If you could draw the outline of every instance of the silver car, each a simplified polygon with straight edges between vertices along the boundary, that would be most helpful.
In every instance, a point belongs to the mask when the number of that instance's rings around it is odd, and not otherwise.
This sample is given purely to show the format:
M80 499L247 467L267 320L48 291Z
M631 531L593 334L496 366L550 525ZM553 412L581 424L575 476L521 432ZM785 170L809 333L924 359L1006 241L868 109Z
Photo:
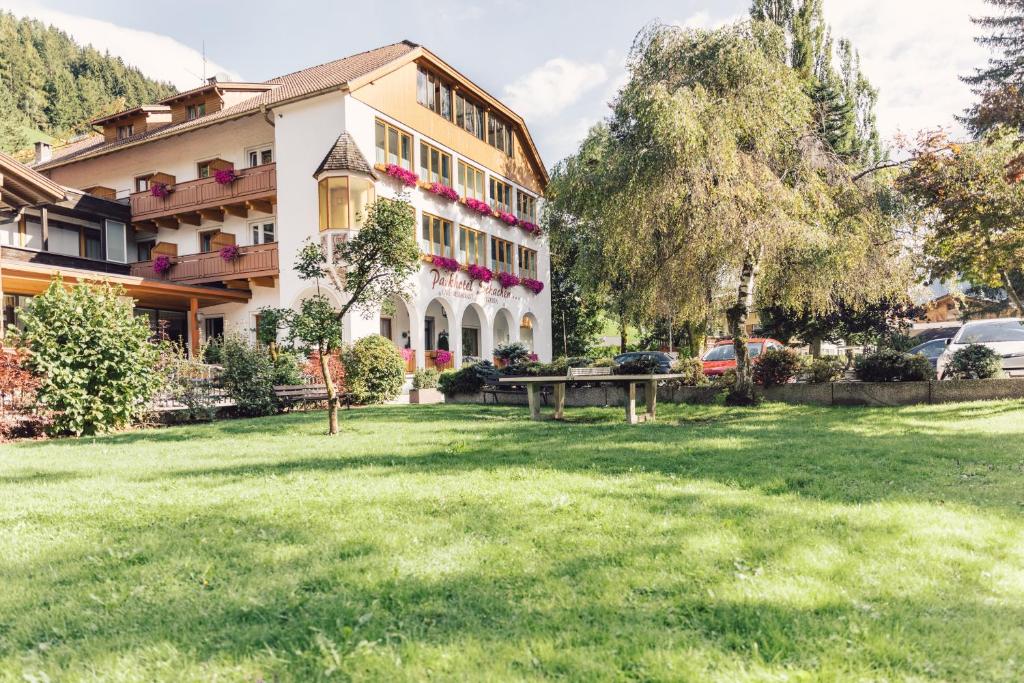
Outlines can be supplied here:
M947 346L945 351L937 361L937 376L941 379L947 379L946 370L954 353L972 344L979 344L989 347L1001 357L1004 372L1010 377L1024 377L1024 319L1020 318L982 320L965 323Z

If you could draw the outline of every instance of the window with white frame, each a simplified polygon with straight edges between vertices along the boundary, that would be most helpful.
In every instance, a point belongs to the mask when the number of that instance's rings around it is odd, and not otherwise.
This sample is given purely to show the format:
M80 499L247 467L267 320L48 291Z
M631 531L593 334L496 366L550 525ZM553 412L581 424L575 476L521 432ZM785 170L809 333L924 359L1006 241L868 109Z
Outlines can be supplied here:
M272 144L249 149L247 153L248 159L248 167L254 167L273 163L274 159L273 148Z
M250 224L252 237L252 245L264 244L276 242L276 236L275 221L271 219L264 219Z

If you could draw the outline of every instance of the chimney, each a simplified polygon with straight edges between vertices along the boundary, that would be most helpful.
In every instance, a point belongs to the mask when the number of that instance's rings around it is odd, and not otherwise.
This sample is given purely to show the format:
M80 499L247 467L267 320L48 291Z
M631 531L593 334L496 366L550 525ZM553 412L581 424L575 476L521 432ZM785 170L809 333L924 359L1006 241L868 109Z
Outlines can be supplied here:
M52 159L52 151L51 147L47 142L39 141L34 144L35 152L35 163L39 164L47 162Z

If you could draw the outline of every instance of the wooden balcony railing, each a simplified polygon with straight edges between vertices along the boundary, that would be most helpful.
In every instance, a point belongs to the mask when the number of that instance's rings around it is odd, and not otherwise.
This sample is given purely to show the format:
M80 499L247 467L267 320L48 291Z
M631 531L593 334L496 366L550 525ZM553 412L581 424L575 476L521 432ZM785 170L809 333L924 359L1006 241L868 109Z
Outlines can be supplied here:
M130 201L133 223L140 223L148 221L169 220L174 221L181 217L202 212L222 212L226 210L230 213L242 215L251 207L268 212L272 211L271 207L276 198L276 164L268 164L236 171L238 178L229 184L218 183L214 177L176 183L171 188L170 194L165 197L154 197L149 190L130 194ZM198 221L186 220L193 224L198 225Z
M238 256L231 260L225 260L216 252L185 255L172 258L170 270L164 276L153 271L153 261L138 262L131 264L131 275L154 279L163 279L185 284L198 284L246 279L269 278L279 275L278 254L278 245L274 243L259 245L240 247Z

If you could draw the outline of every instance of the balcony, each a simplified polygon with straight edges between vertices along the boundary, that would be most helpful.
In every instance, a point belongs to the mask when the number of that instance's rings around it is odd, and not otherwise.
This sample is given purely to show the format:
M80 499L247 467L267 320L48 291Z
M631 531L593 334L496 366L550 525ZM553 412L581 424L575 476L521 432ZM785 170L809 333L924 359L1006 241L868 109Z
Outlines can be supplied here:
M158 280L163 279L182 284L191 284L224 283L231 287L242 283L247 280L262 286L272 286L274 277L279 274L278 255L278 245L274 243L240 247L238 256L231 260L224 260L218 252L201 253L172 257L170 270L164 275L156 273L153 268L153 261L138 262L131 264L131 275Z
M258 210L267 213L273 213L273 205L276 201L276 164L267 164L260 166L236 171L238 178L231 183L221 184L213 177L177 183L168 187L171 191L167 197L155 197L148 191L137 192L130 195L132 222L137 225L148 223L167 228L178 228L180 224L199 225L203 219L223 220L225 214L247 218L249 210Z

